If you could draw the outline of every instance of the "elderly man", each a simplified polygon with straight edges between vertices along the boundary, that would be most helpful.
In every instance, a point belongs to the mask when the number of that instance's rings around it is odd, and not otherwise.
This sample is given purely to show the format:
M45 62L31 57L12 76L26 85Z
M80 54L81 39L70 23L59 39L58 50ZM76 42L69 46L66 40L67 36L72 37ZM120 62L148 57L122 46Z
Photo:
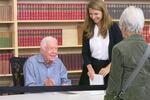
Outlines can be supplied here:
M48 86L65 85L71 85L71 81L67 78L67 71L63 63L62 62L58 57L58 47L57 40L54 38L50 36L49 37L45 37L41 42L40 47L40 53L33 56L29 58L28 59L25 63L23 70L25 81L25 86Z
M112 67L110 73L108 85L108 87L106 91L105 100L122 100L122 99L116 98L122 87L123 86L125 85L126 81L135 68L136 68L137 64L143 55L147 47L147 44L141 34L144 26L144 16L142 10L133 6L129 6L131 7L126 8L122 14L120 18L120 22L119 22L124 38L124 40L122 41L113 48L112 59ZM134 80L128 88L123 96L123 100L149 100L150 90L150 56L146 61L142 68Z

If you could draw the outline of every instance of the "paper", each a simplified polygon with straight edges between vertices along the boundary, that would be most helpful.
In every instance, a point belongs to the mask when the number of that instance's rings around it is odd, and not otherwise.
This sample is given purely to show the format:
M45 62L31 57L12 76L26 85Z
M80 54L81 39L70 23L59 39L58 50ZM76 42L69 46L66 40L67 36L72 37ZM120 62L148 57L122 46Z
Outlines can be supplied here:
M104 77L103 76L98 74L94 74L94 79L92 81L90 78L90 85L104 85Z

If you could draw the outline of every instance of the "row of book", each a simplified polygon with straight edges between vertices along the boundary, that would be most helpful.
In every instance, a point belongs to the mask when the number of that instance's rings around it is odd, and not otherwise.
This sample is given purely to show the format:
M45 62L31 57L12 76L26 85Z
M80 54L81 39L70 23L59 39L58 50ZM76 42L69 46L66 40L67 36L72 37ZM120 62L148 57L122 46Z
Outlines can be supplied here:
M119 19L121 14L122 14L123 10L129 6L134 6L138 7L142 9L145 17L146 19L150 19L150 12L149 14L150 10L150 4L139 4L129 3L125 4L121 3L122 4L118 3L106 3L106 5L108 9L109 13L113 19Z
M0 32L0 47L11 47L12 45L12 32Z
M62 61L66 67L66 69L70 71L71 70L81 70L82 69L83 61L82 54L76 53L72 54L60 54L58 55L59 57ZM21 55L18 57L25 57L26 58L31 56L33 55Z
M149 43L150 43L150 25L145 25L143 29L143 34L142 34L144 37L146 42Z
M87 3L81 3L63 4L54 4L40 3L36 3L32 2L34 3L18 3L17 6L17 16L18 20L81 20L85 19L85 15ZM144 15L146 19L150 19L150 14L149 12L150 8L149 3L142 4L138 3L124 3L126 4L120 3L112 3L106 2L106 6L107 6L109 12L113 19L119 19L121 14L125 8L132 5L132 6L136 6L142 9L144 13ZM0 21L7 21L12 20L12 7L10 6L6 6L2 5L1 7L0 5Z
M19 29L18 32L18 46L38 46L40 45L40 41L45 37L48 36L52 36L56 38L58 42L58 45L62 45L62 29Z
M84 3L86 4L37 4L23 3L19 3L18 6L18 19L21 20L80 20L85 18L86 6L88 4ZM115 3L106 3L108 10L113 19L119 19L119 18L121 14L125 8L132 5L132 6L136 6L142 9L144 13L146 19L149 19L150 17L149 11L150 9L150 4L141 4L129 3L125 4Z
M68 69L71 70L78 70L80 69L81 71L82 62L83 64L81 54L60 54L59 57L61 58L65 65L67 69L68 71ZM13 73L11 71L11 65L9 61L10 58L14 56L13 55L12 53L4 53L0 54L0 74L9 74ZM68 74L68 78L71 79L72 83L72 85L78 85L80 77L80 73L75 73L73 74ZM23 55L25 56L20 56L23 57L28 57L32 55Z
M76 73L74 74L68 74L68 77L71 81L72 85L79 85L79 81L80 79L81 73Z
M12 53L0 53L0 74L9 74L13 72L11 72L11 68L10 65L11 67L9 60L13 55Z
M12 7L10 6L0 5L0 21L8 21L12 20Z
M66 68L68 71L71 70L81 70L82 68L83 61L82 59L82 55L80 54L59 54L59 57L62 61L66 67ZM13 58L13 53L1 53L0 56L0 74L8 74L12 73L11 70L11 66L9 60L12 56ZM32 55L21 55L18 57L29 57Z
M20 20L81 20L85 18L85 14L86 4L55 4L39 3L41 4L35 3L18 3L17 6L17 19Z
M59 54L60 59L61 59L65 66L66 66L67 70L81 70L82 69L83 61L82 54Z

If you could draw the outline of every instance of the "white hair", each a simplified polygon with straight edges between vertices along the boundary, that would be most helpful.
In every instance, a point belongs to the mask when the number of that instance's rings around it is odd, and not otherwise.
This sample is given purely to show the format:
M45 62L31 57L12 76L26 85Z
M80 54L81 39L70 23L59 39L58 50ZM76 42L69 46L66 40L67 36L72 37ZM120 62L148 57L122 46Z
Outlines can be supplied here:
M52 40L53 42L57 42L57 39L51 36L48 36L42 39L40 44L40 48L45 49L50 42L51 44Z
M132 6L130 6L126 8L123 12L120 18L119 25L121 28L123 24L124 26L125 24L126 30L127 32L136 33L141 33L143 29L144 25L144 16L143 11L139 8Z

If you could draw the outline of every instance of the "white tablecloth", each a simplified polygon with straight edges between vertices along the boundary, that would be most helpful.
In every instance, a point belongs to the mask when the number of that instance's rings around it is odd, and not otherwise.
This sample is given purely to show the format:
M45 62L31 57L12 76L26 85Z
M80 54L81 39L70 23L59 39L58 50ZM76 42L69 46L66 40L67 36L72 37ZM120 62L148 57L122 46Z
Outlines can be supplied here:
M37 93L32 93L24 94L16 95L12 95L0 96L0 100L104 100L104 97L105 91L94 91L90 90L92 91L76 91L60 92L53 92Z

